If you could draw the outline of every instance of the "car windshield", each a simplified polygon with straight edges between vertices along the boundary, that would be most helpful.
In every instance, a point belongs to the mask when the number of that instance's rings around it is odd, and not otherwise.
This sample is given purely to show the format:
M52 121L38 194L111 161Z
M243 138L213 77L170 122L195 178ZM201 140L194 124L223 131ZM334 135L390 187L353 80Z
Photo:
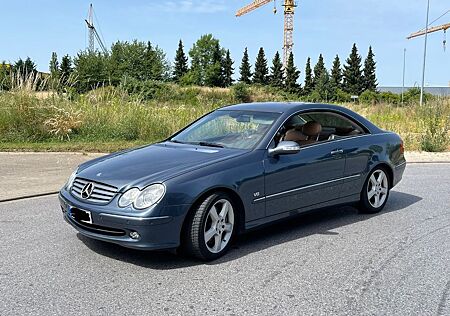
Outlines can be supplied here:
M169 141L180 143L194 144L202 146L231 148L236 149L251 149L259 142L279 116L279 113L265 112L244 111L218 110L204 117L175 136Z

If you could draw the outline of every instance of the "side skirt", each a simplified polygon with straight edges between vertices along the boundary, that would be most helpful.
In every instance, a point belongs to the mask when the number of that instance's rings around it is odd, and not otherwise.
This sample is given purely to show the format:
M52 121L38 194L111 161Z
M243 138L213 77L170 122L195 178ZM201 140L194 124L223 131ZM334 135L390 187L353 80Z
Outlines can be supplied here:
M360 193L325 202L313 205L299 209L285 212L266 217L248 222L245 223L245 231L252 230L268 224L294 216L313 210L317 210L334 206L337 206L349 204L356 202L360 200Z

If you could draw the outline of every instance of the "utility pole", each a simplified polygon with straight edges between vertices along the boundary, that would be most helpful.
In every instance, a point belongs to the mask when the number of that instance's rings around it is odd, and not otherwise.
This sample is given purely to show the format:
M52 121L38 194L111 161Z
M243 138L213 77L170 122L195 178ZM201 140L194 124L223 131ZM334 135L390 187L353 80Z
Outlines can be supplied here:
M425 31L424 50L423 62L422 75L421 91L420 98L420 104L422 107L423 103L424 92L425 76L426 61L427 47L427 42L429 22L429 14L430 4L430 0L427 0L427 7L426 26Z
M402 86L401 101L402 105L404 102L404 96L405 80L406 61L406 48L404 48L403 57L403 75Z

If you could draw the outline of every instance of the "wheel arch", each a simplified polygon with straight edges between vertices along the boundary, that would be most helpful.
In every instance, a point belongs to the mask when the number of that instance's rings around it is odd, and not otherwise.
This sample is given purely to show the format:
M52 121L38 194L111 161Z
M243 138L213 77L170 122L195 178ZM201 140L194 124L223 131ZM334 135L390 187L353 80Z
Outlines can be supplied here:
M234 203L238 207L238 211L234 213L237 217L238 222L237 227L238 228L237 232L238 234L244 231L245 227L245 207L243 202L238 193L234 190L230 188L226 187L215 187L207 190L201 193L194 201L188 211L185 217L182 225L180 242L183 243L184 238L183 238L186 234L187 226L188 228L189 221L192 217L194 213L195 208L208 196L214 193L219 192L223 192L229 195L232 199Z
M389 181L389 187L391 188L393 187L394 179L394 171L392 167L388 163L384 162L380 162L372 167L369 173L369 175L377 168L381 168L387 172L388 173Z

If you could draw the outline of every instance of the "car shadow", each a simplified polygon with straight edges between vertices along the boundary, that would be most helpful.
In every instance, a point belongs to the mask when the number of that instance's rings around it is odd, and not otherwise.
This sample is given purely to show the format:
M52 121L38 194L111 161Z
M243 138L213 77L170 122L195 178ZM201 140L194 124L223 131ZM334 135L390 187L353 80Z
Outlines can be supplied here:
M248 233L238 237L227 255L215 261L207 263L175 254L175 252L161 251L144 251L125 248L117 245L88 238L78 233L77 238L93 251L104 256L117 260L151 269L172 270L202 264L214 265L235 260L252 253L261 251L270 247L315 234L338 235L339 233L331 230L349 225L391 212L401 211L420 201L421 197L397 191L391 191L388 203L383 211L378 214L360 214L356 208L350 206L332 207L299 215Z

